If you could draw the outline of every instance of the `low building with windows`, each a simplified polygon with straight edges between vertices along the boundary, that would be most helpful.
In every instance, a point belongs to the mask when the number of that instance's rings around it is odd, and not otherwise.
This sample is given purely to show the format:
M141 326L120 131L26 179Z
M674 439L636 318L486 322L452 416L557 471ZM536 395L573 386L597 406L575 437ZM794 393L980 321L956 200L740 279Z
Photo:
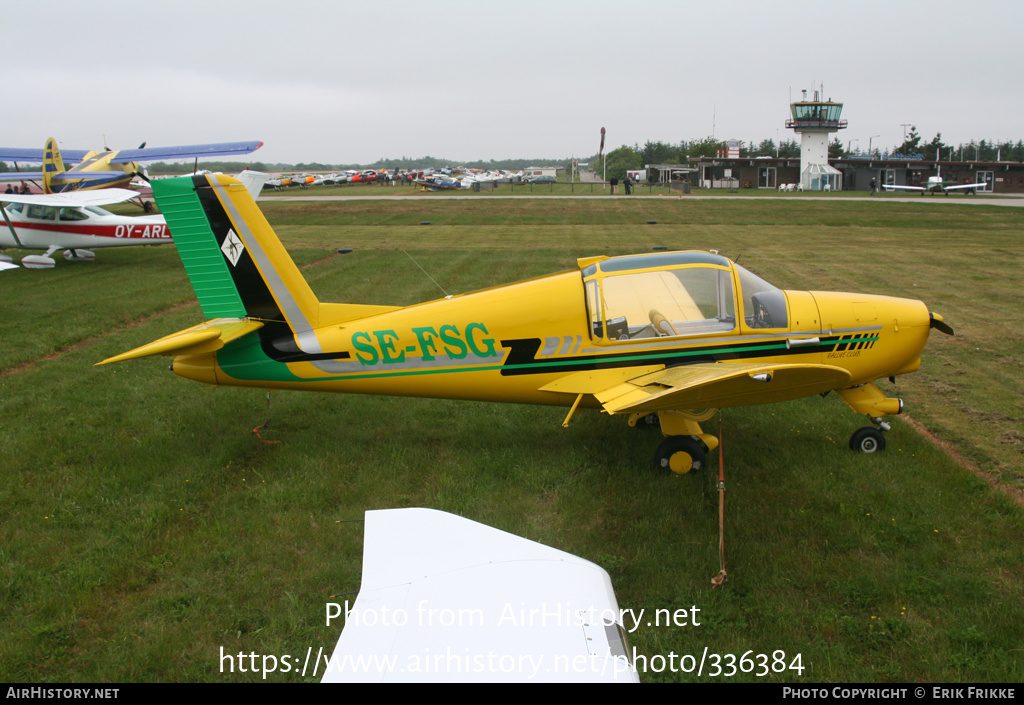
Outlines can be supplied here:
M941 176L947 186L978 183L985 184L975 190L979 193L1007 193L1024 195L1024 163L1003 161L996 162L974 161L936 161L915 157L885 156L880 158L854 155L845 158L828 160L829 165L842 174L841 190L870 192L873 178L878 191L882 191L885 185L925 187L930 176ZM693 160L698 172L697 186L703 188L800 190L801 177L800 158L749 157L736 159L701 157Z

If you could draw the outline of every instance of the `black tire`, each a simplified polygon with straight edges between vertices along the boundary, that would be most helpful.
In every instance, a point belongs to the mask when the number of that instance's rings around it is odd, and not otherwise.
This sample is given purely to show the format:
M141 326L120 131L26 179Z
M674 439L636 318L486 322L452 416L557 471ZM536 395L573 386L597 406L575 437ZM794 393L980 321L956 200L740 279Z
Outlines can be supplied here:
M667 438L658 446L653 459L653 466L656 471L670 471L680 475L700 470L705 466L707 449L703 443L689 436L672 436Z
M851 450L868 454L883 451L886 446L886 441L882 432L876 428L872 427L861 427L851 436L850 443Z

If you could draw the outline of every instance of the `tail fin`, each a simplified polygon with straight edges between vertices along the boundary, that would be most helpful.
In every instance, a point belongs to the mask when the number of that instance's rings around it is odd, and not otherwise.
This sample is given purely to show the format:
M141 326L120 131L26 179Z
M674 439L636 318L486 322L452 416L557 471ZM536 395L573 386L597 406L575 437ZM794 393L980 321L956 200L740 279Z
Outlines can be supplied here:
M216 174L156 180L152 183L154 196L166 219L178 251L204 313L207 317L248 318L262 322L275 339L274 347L296 347L307 354L323 352L313 330L319 325L320 303L257 206L245 184L232 177ZM295 343L284 344L291 337Z
M55 174L62 173L66 170L61 156L57 141L51 137L46 141L44 149L43 170L43 185L44 193L51 193L51 180Z

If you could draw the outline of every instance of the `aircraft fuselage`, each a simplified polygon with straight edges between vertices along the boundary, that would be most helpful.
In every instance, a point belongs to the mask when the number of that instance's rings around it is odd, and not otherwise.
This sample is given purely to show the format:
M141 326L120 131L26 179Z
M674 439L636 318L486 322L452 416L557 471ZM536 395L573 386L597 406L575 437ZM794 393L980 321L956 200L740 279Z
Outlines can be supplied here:
M178 375L211 384L568 405L576 395L544 388L569 374L619 369L623 379L666 368L697 363L791 363L828 365L848 370L853 385L915 370L929 333L931 317L923 302L882 296L824 292L782 291L775 317L786 324L768 327L753 314L753 302L744 300L741 281L731 262L721 257L709 270L723 274L720 291L707 294L724 302L721 312L692 312L688 321L674 315L667 335L658 334L647 319L649 302L624 316L615 316L617 332L612 334L607 315L619 312L609 300L617 272L574 270L315 328L315 338L297 344L284 327L268 324L256 334L231 342L215 352L175 357L174 370ZM658 268L641 268L631 273L661 275Z
M46 249L54 245L64 248L95 248L167 243L171 241L171 236L163 217L159 215L137 216L123 216L114 214L94 206L86 207L11 204L3 206L17 235L17 240L5 223L0 223L0 248Z

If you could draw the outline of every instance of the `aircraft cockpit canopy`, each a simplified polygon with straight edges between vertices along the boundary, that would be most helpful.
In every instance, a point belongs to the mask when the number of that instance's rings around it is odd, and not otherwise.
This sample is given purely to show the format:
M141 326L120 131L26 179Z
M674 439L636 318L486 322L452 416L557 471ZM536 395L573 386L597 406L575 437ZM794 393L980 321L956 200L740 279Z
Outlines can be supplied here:
M785 293L725 258L713 253L699 252L673 252L610 258L591 263L582 268L592 335L595 340L624 341L660 337L672 337L731 333L737 326L737 292L741 299L744 319L747 328L783 328L788 326Z
M96 206L57 206L34 204L13 203L4 207L9 212L27 218L38 220L76 221L89 219L90 214L98 216L111 216L110 212Z

